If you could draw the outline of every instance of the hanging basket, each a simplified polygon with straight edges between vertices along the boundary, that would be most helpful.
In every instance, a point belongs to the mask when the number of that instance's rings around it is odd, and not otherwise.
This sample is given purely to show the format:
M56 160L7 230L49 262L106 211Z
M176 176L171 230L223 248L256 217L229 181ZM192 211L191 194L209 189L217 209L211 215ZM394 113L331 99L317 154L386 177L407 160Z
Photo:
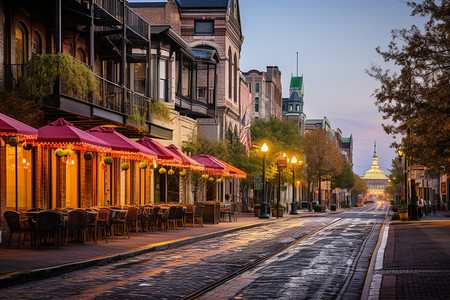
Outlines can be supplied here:
M13 147L16 147L19 143L18 138L14 136L10 136L9 138L8 136L8 144Z
M175 173L173 169L171 169L168 171L168 175L172 176L173 174L174 176L174 172Z
M144 161L145 162L140 162L139 164L139 168L142 169L146 169L148 167L148 163Z
M86 151L84 154L84 158L87 162L88 161L93 159L93 153L90 151Z
M166 169L163 167L162 166L159 170L159 173L162 174L166 173Z
M220 183L223 181L223 177L221 177L216 180L219 184Z
M186 171L185 170L181 170L183 171L180 171L179 175L181 176L185 176L186 175Z
M209 175L208 174L204 174L203 173L202 178L207 179L208 179Z
M70 149L66 149L62 151L64 151L64 156L68 157L74 154L74 151Z
M33 147L33 145L25 142L25 143L22 144L22 148L27 151L31 150Z
M61 157L65 156L65 152L64 152L65 150L61 148L59 148L55 150L55 154L57 157Z
M210 182L214 181L214 178L213 177L209 177L208 179Z
M128 163L122 163L121 165L121 169L124 171L128 170L130 166Z
M109 156L107 156L106 158L105 156L104 163L110 165L113 163L113 158Z

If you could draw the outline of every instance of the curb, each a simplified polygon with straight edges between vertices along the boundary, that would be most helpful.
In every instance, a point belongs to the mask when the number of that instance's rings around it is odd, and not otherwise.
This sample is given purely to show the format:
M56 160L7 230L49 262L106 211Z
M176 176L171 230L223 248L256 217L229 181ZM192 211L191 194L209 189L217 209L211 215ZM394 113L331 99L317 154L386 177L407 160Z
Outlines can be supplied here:
M220 236L238 231L266 225L269 223L279 222L291 219L292 218L282 218L278 219L274 219L267 222L257 223L252 224L202 235L157 243L113 254L86 259L48 267L13 272L0 276L0 289L14 285L36 280L38 280L89 267L101 265L122 260L128 258L147 253L157 251L161 251L171 249L190 244L200 241ZM315 215L306 214L296 218L315 217Z

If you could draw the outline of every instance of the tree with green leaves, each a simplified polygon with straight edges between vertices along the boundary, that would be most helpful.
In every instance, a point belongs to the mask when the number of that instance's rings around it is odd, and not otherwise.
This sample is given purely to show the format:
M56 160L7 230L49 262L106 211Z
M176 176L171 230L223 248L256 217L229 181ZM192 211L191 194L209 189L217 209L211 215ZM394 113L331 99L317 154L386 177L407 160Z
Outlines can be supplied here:
M333 138L323 129L314 129L316 130L307 131L305 135L305 153L307 161L308 185L309 187L311 182L318 182L319 192L319 202L321 201L320 196L320 181L326 177L330 178L337 175L343 170L344 160Z
M345 161L341 172L334 176L332 180L332 187L335 188L341 188L350 190L354 185L355 183L354 174L352 170L352 165Z
M374 93L376 105L387 121L383 126L384 130L389 134L402 137L401 142L394 142L392 146L403 150L411 163L425 166L447 174L450 170L450 120L449 116L450 108L450 44L449 40L450 24L450 0L425 0L421 3L413 2L406 2L412 9L412 16L426 17L427 21L423 29L415 25L408 29L393 30L391 42L386 50L376 49L377 53L381 55L387 63L392 63L400 70L396 72L376 66L366 71L369 75L379 81L381 86Z
M358 195L367 193L368 188L366 183L364 181L359 175L355 174L354 175L355 183L352 189L351 188L352 198L353 200L357 199ZM354 203L356 203L355 201Z
M250 153L250 157L257 165L256 174L262 174L262 154L259 149L265 142L269 148L266 159L266 179L268 183L267 193L269 197L272 196L276 185L278 185L278 176L277 159L284 154L291 158L294 156L300 161L304 162L303 153L303 138L299 131L296 123L291 121L283 121L271 116L271 119L257 119L252 123L251 128L252 144L255 146ZM293 182L292 175L292 165L289 165L287 169L282 170L281 175L282 182ZM297 180L303 180L304 169L304 164L297 163L295 174Z

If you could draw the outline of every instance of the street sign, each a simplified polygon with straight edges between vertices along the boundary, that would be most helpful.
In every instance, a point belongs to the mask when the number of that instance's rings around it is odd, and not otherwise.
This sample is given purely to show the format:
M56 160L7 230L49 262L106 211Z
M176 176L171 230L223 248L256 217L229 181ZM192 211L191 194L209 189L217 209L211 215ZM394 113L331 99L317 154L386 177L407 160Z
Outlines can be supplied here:
M287 166L287 157L282 157L277 159L277 164L278 168L286 168Z
M254 190L262 190L262 179L261 175L255 175L254 178Z

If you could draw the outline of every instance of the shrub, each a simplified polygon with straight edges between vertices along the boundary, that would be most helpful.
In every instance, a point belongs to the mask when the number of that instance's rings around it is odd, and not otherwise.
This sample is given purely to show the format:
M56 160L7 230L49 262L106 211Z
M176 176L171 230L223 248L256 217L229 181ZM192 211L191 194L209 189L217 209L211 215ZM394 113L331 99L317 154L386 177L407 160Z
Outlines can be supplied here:
M88 161L93 159L93 153L90 151L86 151L83 156L84 156L84 159Z
M397 212L393 213L393 214L391 219L394 220L400 220L399 214L400 213Z
M336 205L331 205L330 208L331 211L336 211Z
M322 206L320 205L314 205L313 208L314 212L322 212Z

